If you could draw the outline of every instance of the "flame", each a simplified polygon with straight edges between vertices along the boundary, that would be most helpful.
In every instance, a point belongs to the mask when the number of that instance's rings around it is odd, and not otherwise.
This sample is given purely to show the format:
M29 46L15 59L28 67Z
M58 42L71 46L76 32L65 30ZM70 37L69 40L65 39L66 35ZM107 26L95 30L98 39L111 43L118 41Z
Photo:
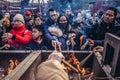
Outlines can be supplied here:
M80 63L76 57L75 58L75 53L70 53L72 54L69 54L66 56L67 60L66 61L75 67L79 72L82 76L84 78L86 79L84 80L91 80L91 78L92 78L94 73L92 72L89 74L87 74L87 70L86 72L85 68L81 67ZM69 67L62 63L62 65L66 68L68 72L72 71L73 70ZM69 55L69 56L68 57L68 55Z
M68 56L67 57L68 59L66 61L78 69L78 71L82 74L80 75L84 76L86 72L84 68L80 67L80 63L76 57L75 58L75 53L72 53ZM71 68L67 66L62 63L62 64L67 70L69 73L72 69Z
M14 67L14 61L13 60L9 60L9 62L10 64L7 72L8 74L11 73Z
M92 76L93 78L94 72L91 72L89 78L86 80L91 80Z
M82 75L84 76L86 72L84 67L81 71Z
M16 58L15 60L11 59L9 61L9 66L7 72L8 74L12 72L12 71L19 63L19 62Z

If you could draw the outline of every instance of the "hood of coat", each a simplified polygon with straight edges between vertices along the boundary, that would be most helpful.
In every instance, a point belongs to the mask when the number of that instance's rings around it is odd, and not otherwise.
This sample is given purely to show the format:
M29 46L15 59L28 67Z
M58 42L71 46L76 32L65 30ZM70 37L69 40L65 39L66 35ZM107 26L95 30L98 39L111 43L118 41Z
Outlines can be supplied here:
M59 37L61 37L63 34L61 29L57 27L53 26L52 26L48 28L48 31L53 35Z

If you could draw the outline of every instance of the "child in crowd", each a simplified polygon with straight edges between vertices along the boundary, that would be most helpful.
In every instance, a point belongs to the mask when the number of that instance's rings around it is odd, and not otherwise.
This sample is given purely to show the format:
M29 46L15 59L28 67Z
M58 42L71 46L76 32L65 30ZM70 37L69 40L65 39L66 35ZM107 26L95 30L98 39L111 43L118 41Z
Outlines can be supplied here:
M28 43L25 47L25 49L40 50L38 49L47 49L46 45L47 47L47 44L45 38L43 36L43 31L42 27L35 25L37 26L33 26L32 31L32 41L31 39L30 43Z
M35 15L34 17L34 21L35 25L43 25L43 20L41 16L39 15Z

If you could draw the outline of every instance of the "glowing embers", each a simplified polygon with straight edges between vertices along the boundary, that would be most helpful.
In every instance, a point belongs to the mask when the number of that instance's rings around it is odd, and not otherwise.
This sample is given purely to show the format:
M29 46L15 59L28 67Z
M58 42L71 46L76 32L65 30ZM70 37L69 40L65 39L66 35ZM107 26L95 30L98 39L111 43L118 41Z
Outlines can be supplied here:
M89 68L85 68L82 66L81 65L78 59L76 58L75 53L68 53L70 54L66 54L65 57L66 61L70 64L76 68L81 75L82 76L80 76L82 80L92 80L92 78L94 74L94 73L89 70ZM68 66L63 63L61 64L65 67L69 74L70 78L70 80L78 80L76 78L76 74L72 69L72 68Z
M17 67L20 62L16 59L4 59L0 60L0 80L2 80L7 74L11 73L14 68Z
M17 59L13 60L14 59L10 59L9 62L9 66L7 72L8 74L11 73L14 68L18 66L19 62Z

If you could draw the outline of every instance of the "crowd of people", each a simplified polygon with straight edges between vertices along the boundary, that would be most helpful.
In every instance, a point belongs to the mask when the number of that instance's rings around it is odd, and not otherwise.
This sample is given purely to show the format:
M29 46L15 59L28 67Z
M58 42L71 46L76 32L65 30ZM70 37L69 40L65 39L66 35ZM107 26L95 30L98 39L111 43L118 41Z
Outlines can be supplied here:
M120 36L120 27L119 18L120 16L117 16L117 14L120 14L117 10L117 9L113 7L109 7L106 11L101 17L96 13L90 15L89 18L84 17L86 16L81 12L80 11L75 15L76 14L73 15L71 11L68 9L63 13L58 12L52 8L51 7L48 11L48 14L45 19L42 15L41 15L33 13L32 11L28 10L25 11L24 14L17 13L11 20L11 18L9 13L5 13L1 19L0 22L0 44L1 48L3 46L5 47L2 49L17 50L31 49L34 50L42 49L53 50L56 46L57 45L61 45L61 49L64 50L78 50L82 49L80 47L87 41L88 41L87 46L83 49L86 50L91 49L91 47L93 48L97 46L103 46L104 42L105 34L109 32L117 36Z
M63 13L58 12L52 8L48 9L48 14L45 19L42 15L36 14L27 9L24 13L24 14L17 13L13 18L11 18L9 13L5 13L1 18L0 23L0 49L7 50L24 50L28 49L33 50L55 50L49 56L47 61L42 63L38 66L36 76L36 80L48 80L46 79L53 80L69 80L68 74L65 72L64 67L60 64L65 57L56 49L58 48L61 50L88 50L93 49L93 51L96 51L103 52L103 47L105 36L106 33L110 33L120 37L120 12L118 12L116 8L112 7L109 7L102 16L98 16L98 14L97 13L93 14L90 15L92 16L86 17L82 12L78 12L77 15L73 15L69 9L68 9ZM83 44L87 44L86 45L83 49ZM50 74L47 73L51 72L50 73Z

